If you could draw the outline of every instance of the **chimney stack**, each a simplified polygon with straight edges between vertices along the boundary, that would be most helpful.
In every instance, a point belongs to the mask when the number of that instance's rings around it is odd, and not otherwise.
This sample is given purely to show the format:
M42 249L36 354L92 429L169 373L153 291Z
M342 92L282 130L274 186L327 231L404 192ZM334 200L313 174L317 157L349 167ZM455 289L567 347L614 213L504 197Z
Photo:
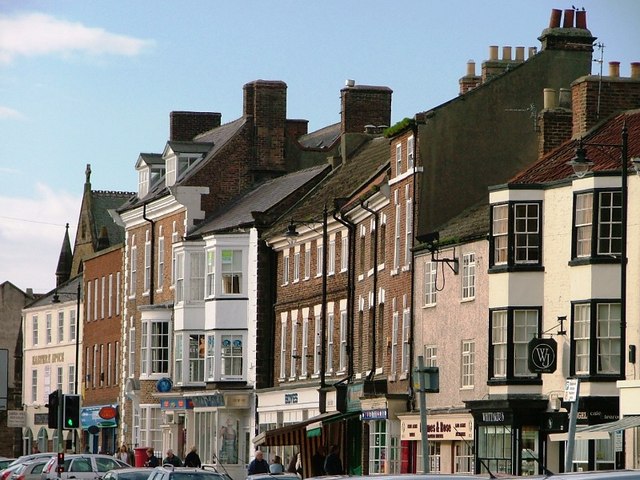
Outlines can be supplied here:
M221 113L206 112L174 111L170 113L170 130L169 139L172 141L192 141L198 135L212 129L220 126L221 122Z
M364 133L366 125L389 126L391 119L391 109L392 91L389 87L379 86L356 85L354 82L341 89L341 134L350 133Z
M537 119L539 132L538 137L538 158L540 158L566 141L571 137L572 125L572 113L570 109L565 106L566 98L568 89L560 89L560 101L558 102L555 89L549 88L544 88L544 108L538 115Z
M467 63L466 75L459 79L459 94L461 95L475 88L480 85L481 81L481 76L476 76L475 69L475 63L473 60L469 60Z
M553 8L552 12L549 27L543 31L541 35L538 39L541 41L543 50L555 50L584 51L593 52L593 43L596 39L587 28L586 15L586 10L576 12L574 9L564 9L564 20L560 28L560 23L561 11Z

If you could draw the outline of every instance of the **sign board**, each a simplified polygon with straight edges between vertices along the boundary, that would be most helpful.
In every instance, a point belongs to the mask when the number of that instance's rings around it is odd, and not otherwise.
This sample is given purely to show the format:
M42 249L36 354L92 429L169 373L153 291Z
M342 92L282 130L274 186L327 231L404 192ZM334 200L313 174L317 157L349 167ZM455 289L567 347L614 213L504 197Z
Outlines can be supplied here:
M579 379L572 378L574 379L567 379L565 384L564 395L564 402L575 402L577 399L577 393L578 389Z
M12 428L20 428L26 426L26 412L22 410L7 410L7 427Z
M551 338L546 339L542 338L533 338L528 344L528 367L530 372L535 373L552 373L556 371L557 365L557 342Z

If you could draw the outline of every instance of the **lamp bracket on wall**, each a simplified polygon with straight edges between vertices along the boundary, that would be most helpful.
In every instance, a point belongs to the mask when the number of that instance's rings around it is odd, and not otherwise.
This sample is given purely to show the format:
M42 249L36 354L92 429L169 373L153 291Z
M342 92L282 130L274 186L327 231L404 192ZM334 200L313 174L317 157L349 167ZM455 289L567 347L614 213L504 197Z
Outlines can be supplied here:
M453 258L441 258L438 256L439 246L439 232L434 232L416 237L419 241L425 243L431 254L431 261L435 262L444 263L450 268L456 276L459 272L459 260L456 256L456 251L454 246L453 251Z

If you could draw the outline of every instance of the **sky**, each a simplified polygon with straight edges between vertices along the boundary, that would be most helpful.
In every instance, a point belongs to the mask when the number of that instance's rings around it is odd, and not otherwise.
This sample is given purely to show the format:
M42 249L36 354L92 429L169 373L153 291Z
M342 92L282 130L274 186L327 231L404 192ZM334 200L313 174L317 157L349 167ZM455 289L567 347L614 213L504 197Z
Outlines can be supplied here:
M232 1L179 0L0 0L0 282L9 281L20 288L44 293L55 287L55 272L67 222L72 240L75 235L87 164L91 164L93 190L135 191L138 183L134 165L140 152L162 152L169 135L169 112L181 110L221 112L223 124L241 116L243 84L258 79L281 80L287 83L287 117L308 119L310 132L340 121L340 90L349 78L360 84L388 86L393 90L392 124L458 96L458 79L465 75L467 61L474 60L479 74L481 62L488 58L490 45L540 47L537 38L548 25L552 9L586 8L588 28L605 49L595 49L594 59L603 59L605 76L609 61L621 61L620 76L630 76L630 62L640 61L640 0L575 0L573 4L556 0L418 0L316 1L254 0ZM600 63L594 61L592 73L600 72Z

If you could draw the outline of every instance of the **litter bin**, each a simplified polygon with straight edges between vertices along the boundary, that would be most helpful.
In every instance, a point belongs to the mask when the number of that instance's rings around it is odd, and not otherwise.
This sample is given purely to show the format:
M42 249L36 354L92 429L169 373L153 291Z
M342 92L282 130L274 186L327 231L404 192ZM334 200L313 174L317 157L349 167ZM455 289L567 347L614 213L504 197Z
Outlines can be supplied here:
M135 467L144 467L144 465L147 460L147 456L146 452L148 449L148 447L137 447L134 449L135 463Z

